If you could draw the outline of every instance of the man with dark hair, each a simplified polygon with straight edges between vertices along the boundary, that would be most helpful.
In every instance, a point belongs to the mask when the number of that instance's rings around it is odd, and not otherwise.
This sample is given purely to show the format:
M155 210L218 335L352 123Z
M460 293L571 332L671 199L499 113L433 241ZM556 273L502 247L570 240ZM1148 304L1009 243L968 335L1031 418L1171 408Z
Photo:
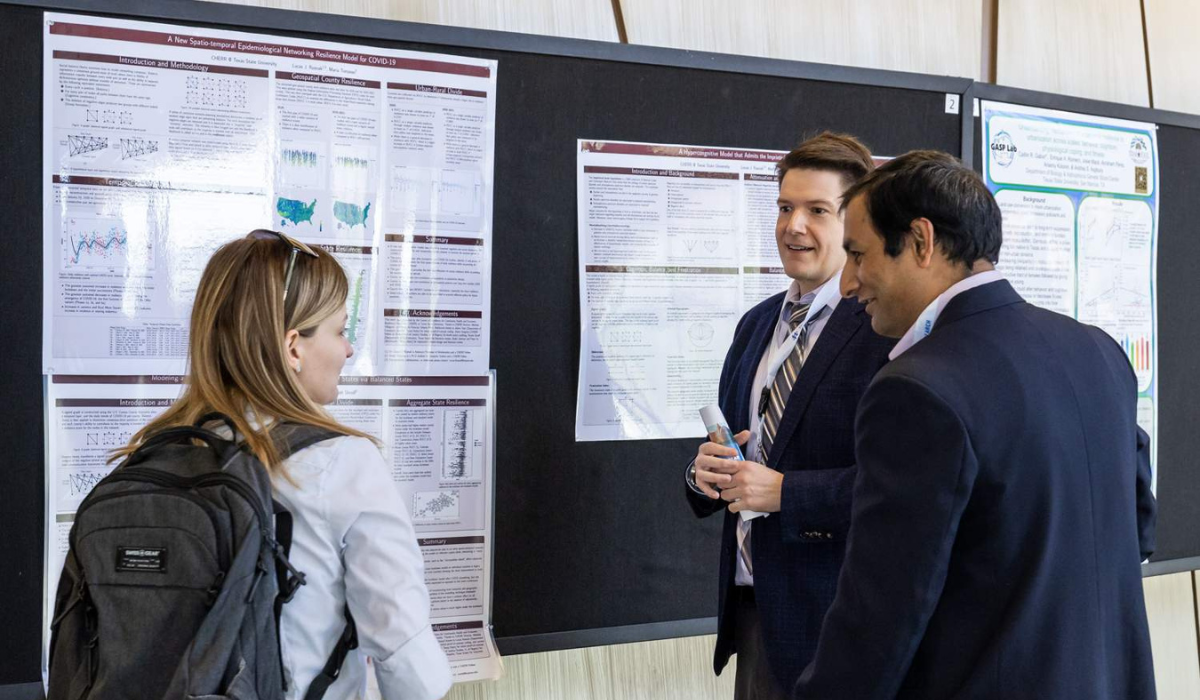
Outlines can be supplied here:
M1026 303L993 267L1001 245L1001 211L978 176L949 155L925 150L891 160L844 195L846 264L841 291L865 303L877 333L901 339L862 399L856 421L857 476L847 556L815 657L793 690L796 699L1086 698L1090 700L1154 699L1155 687L1139 563L1153 551L1155 511L1147 436L1136 424L1136 381L1127 357L1105 332Z
M824 133L801 144L780 161L776 238L781 261L793 284L750 310L740 322L727 355L719 386L720 407L745 450L746 462L727 460L734 451L711 442L702 445L687 474L689 502L699 517L725 511L719 587L719 629L713 668L719 674L732 654L737 653L736 700L783 699L814 652L821 621L833 597L850 515L850 493L854 479L852 427L856 403L875 372L882 366L893 343L874 334L860 304L840 298L838 277L845 262L839 209L843 191L874 168L869 151L853 137ZM765 518L742 517L742 510L769 514Z

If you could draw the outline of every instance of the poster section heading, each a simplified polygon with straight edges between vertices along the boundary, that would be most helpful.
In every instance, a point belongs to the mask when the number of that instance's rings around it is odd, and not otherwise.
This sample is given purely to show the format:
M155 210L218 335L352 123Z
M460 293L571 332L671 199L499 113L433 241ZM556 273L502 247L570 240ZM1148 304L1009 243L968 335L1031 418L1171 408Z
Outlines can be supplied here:
M1156 125L1004 103L985 101L982 105L984 176L1002 211L1004 242L998 267L1027 301L1105 330L1124 350L1137 378L1139 423L1156 444L1158 367L1156 265L1159 200L1159 164Z
M183 373L186 358L190 308L203 267L217 247L256 228L275 229L327 251L341 263L348 277L346 334L354 350L347 372L388 375L485 375L489 367L491 226L497 62L488 60L95 17L46 13L44 37L44 373Z
M494 401L490 377L343 377L338 401L327 408L336 420L378 439L392 478L410 514L423 558L435 634L450 659L456 681L498 678L502 666L491 634L492 524ZM107 461L112 450L127 444L134 433L173 404L183 389L184 376L54 375L48 385L48 435L46 551L46 620L50 619L55 591L67 548L67 539L77 508L92 488L115 467Z
M747 309L789 286L782 268L775 238L778 188L774 166L786 152L733 148L582 140L578 141L577 182L581 334L575 435L578 441L699 437L705 434L697 410L716 401L720 371L738 319Z

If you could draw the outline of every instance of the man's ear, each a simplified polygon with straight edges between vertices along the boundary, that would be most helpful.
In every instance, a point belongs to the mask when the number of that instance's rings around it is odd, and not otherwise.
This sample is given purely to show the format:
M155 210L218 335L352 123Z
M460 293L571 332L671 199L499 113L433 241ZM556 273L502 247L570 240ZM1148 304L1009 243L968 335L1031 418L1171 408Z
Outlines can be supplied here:
M932 263L936 247L932 222L925 218L918 218L911 221L909 237L911 247L919 267L926 268Z
M302 354L298 341L300 337L298 330L293 329L286 332L284 340L287 362L290 368L294 371L298 371L301 366Z

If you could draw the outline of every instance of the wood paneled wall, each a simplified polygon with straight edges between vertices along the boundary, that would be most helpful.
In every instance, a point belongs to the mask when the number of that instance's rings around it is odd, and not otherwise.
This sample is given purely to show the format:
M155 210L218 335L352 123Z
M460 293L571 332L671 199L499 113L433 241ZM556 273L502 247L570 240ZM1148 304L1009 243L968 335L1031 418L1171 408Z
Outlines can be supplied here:
M849 2L813 0L620 0L629 43L906 71L980 78L984 4L976 0L856 0Z
M607 41L618 41L617 24L611 0L214 0L219 2L394 20Z
M1143 106L1150 106L1140 0L998 0L997 29L996 83L1005 85Z
M1195 0L1143 0L1153 107L1191 113L1200 113L1200 10L1200 3Z
M617 42L622 26L630 43L987 79L1006 85L1182 111L1200 112L1200 40L1200 5L1193 0L856 0L847 3L824 0L425 0L219 0L233 3ZM718 679L711 672L712 636L509 657L502 681L455 686L447 700L727 700L732 697L733 665ZM1146 579L1144 583L1160 699L1200 698L1196 581L1194 572Z
M1195 605L1194 573L1181 573L1147 578L1143 580L1151 637L1159 699L1166 700L1177 698L1200 698L1200 663L1198 657Z

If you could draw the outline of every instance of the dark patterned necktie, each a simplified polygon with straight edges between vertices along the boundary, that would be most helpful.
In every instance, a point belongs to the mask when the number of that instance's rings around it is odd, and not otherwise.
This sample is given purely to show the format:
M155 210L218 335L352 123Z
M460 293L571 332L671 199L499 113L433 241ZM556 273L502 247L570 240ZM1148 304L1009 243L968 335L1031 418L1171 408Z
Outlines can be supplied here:
M805 360L805 346L812 325L828 307L822 307L802 329L795 346L776 374L761 414L763 426L759 453L760 462L766 465L782 415L799 372ZM796 303L791 306L788 318L791 333L803 322L810 307L810 303Z

